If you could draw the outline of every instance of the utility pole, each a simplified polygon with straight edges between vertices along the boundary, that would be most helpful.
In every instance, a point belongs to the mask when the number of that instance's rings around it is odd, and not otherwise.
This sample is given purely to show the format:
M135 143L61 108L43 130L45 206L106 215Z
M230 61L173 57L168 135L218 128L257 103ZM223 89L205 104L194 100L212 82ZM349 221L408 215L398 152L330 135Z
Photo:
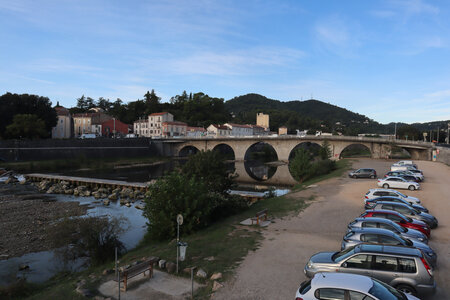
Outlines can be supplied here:
M439 143L439 130L440 130L438 125L437 134L437 143Z
M397 128L397 123L395 123L394 128L394 140L398 139L397 138L396 132Z

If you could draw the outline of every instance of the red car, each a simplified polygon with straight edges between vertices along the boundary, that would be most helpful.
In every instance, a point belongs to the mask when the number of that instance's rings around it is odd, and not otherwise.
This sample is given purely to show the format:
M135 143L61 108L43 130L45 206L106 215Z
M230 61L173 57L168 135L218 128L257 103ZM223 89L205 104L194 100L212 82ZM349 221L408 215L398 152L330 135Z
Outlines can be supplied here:
M377 217L389 219L395 222L401 226L407 228L418 230L423 233L429 238L431 232L430 228L426 223L419 220L413 219L402 214L396 211L390 210L368 210L360 216L362 217Z

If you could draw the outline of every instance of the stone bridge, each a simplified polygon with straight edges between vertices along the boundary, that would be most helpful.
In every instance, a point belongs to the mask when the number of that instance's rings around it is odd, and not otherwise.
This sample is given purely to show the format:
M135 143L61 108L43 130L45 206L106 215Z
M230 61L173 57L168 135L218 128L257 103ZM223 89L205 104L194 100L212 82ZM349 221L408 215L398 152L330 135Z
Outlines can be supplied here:
M172 151L174 156L183 156L179 154L193 152L199 150L212 150L221 145L225 145L231 148L234 154L234 159L238 161L245 160L247 150L253 145L257 143L265 143L273 147L277 155L279 161L288 162L291 152L295 147L304 143L308 145L314 144L321 145L327 140L329 144L333 159L340 159L342 151L351 145L364 145L370 152L372 158L385 158L391 155L393 147L399 147L409 152L413 160L432 160L433 143L424 142L365 137L341 136L311 136L301 137L289 135L275 137L267 136L233 137L219 138L212 137L169 139L163 140L164 143L172 144Z

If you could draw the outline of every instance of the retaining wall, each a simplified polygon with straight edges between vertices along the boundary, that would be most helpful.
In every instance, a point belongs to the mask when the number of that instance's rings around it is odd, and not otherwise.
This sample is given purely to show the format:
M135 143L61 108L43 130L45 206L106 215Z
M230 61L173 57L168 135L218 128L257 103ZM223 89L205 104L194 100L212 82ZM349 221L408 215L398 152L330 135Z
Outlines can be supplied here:
M444 163L448 165L450 165L450 147L446 146L438 146L437 145L436 150L439 150L439 152L440 153L436 154L436 160Z

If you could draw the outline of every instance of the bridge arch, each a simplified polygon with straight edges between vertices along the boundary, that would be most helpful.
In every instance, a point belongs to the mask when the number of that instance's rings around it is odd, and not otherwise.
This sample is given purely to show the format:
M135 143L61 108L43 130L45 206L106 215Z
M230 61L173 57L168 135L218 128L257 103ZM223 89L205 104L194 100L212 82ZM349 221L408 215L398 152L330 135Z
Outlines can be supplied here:
M339 154L339 158L361 157L372 157L372 152L370 148L370 145L366 145L362 143L351 143L343 148L340 152Z
M223 155L227 160L235 160L236 158L235 153L232 147L229 145L225 143L221 143L214 146L213 151L217 151Z
M304 149L312 153L313 154L318 154L318 152L321 146L319 143L307 141L305 141L300 143L299 143L293 147L289 154L288 161L291 161L292 157L293 159L295 155L295 152L299 149Z
M188 156L196 154L200 150L196 147L191 145L187 145L185 146L179 150L178 155L180 157L188 157Z

